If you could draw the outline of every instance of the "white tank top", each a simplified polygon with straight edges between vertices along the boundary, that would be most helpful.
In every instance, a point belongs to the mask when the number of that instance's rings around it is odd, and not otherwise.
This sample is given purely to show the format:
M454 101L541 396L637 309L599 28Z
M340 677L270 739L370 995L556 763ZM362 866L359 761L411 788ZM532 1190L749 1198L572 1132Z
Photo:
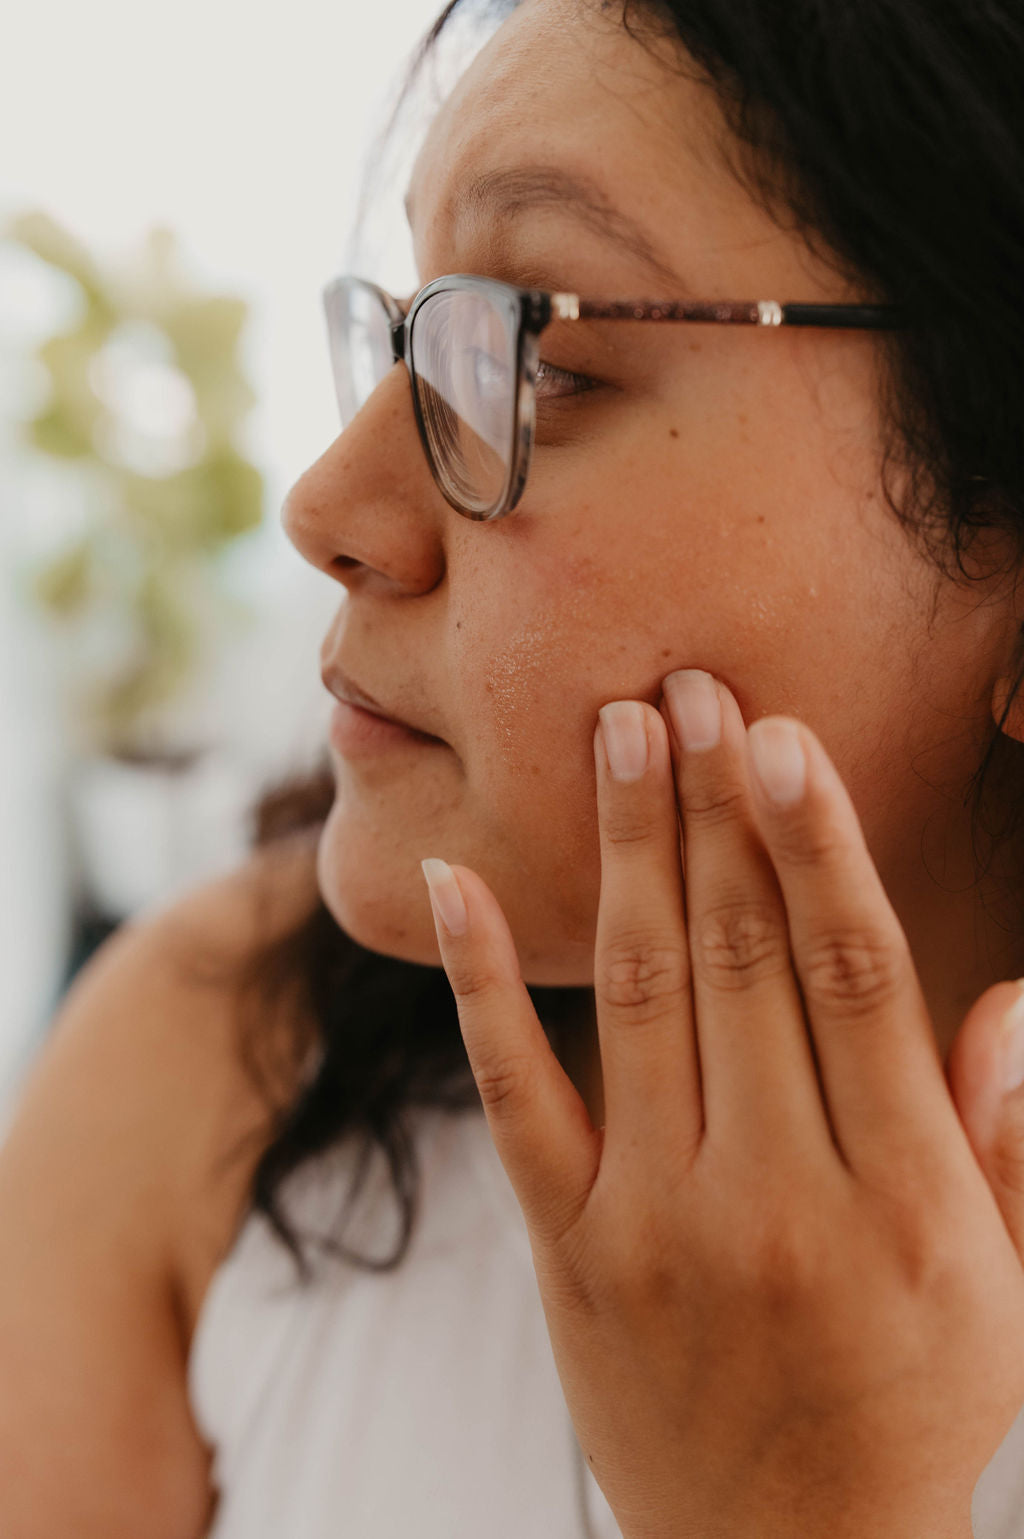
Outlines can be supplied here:
M554 1364L523 1217L480 1110L454 1114L430 1109L411 1116L422 1180L420 1206L405 1259L394 1272L369 1272L311 1249L314 1282L300 1286L292 1259L261 1214L250 1211L203 1299L188 1363L189 1396L197 1426L214 1451L213 1478L220 1496L208 1539L592 1539L621 1539L613 1513L580 1456ZM1024 1539L1024 1408L976 1487L972 1512L976 1539ZM283 1188L287 1210L301 1230L329 1234L335 1231L359 1150L347 1141L296 1171ZM363 1194L344 1232L345 1244L361 1253L387 1257L397 1231L397 1211L383 1157L375 1153Z

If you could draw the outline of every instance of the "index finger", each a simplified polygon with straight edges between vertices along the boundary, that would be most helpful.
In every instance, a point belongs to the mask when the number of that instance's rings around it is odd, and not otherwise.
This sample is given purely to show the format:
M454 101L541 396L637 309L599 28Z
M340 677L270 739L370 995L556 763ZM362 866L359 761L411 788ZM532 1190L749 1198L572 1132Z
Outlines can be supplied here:
M485 882L473 870L428 857L423 863L442 961L456 1000L460 1029L495 1147L532 1231L550 1240L572 1226L587 1201L600 1161L601 1136L594 1131L582 1099L560 1065L538 1017L521 974L514 941L501 908Z

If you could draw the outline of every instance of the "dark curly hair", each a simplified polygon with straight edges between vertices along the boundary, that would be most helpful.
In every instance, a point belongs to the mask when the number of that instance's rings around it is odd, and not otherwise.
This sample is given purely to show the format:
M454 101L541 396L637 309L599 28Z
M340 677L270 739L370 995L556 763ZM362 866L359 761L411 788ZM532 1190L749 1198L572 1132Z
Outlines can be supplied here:
M797 229L813 251L875 295L906 308L911 325L887 336L882 407L887 430L883 482L892 513L942 570L967 578L972 544L980 529L999 529L1024 553L1024 308L1019 301L1024 262L1024 17L1019 0L616 0L623 24L640 42L671 37L683 45L679 68L714 87L729 132L722 146L731 172L772 217ZM411 1106L479 1107L444 972L367 951L341 930L321 900L291 932L249 962L246 980L261 1001L242 1033L242 1055L258 1077L260 1019L268 996L299 986L320 1049L314 1071L293 1103L278 1108L252 1180L251 1205L267 1216L307 1277L305 1253L281 1205L281 1184L293 1170L347 1136L362 1140L352 1202L375 1145L386 1154L402 1219L399 1243L388 1259L355 1256L337 1239L327 1247L362 1266L397 1267L407 1251L418 1191L415 1151L403 1113ZM1000 722L962 796L971 818L979 880L1000 856L999 873L1018 906L1020 873L1009 854L1019 830L1024 750L1000 731L1024 675L1021 665ZM254 813L254 845L322 827L334 795L327 757L312 775L268 792ZM530 993L560 1057L584 990L532 988ZM427 33L411 66L413 80L455 11L467 5L452 0ZM889 471L900 473L901 495L890 490ZM1024 934L1024 912L1014 905L1014 925ZM507 2L489 7L496 17L516 8Z

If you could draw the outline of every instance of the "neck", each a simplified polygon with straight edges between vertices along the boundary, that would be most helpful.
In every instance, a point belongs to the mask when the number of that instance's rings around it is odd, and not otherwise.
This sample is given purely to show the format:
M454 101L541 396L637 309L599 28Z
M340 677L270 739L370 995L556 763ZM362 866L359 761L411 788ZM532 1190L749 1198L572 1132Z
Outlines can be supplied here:
M1020 873L1024 866L1024 854L1018 840L997 850L988 870L979 876L971 829L961 813L959 824L950 819L932 851L921 837L921 864L896 875L882 873L886 891L906 934L943 1062L967 1014L979 997L993 984L1024 975L1023 907L1020 892ZM941 872L941 882L932 872Z

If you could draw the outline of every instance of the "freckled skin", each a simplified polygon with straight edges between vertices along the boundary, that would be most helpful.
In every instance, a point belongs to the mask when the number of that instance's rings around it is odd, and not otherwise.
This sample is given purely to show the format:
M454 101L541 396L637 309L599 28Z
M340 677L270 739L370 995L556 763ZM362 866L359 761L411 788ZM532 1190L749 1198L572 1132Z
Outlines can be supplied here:
M620 697L659 702L663 675L683 665L711 670L733 690L746 721L777 711L803 719L821 738L849 787L876 863L907 931L939 1031L949 1034L980 989L1010 971L973 880L961 791L983 754L994 680L1005 667L1018 621L1006 593L954 586L911 546L881 498L875 338L868 332L707 326L696 343L683 326L620 326L603 350L619 393L576 405L577 442L538 446L523 501L508 519L478 525L455 514L432 482L415 429L406 372L396 366L350 426L298 481L285 504L284 525L300 552L348 590L327 644L364 688L450 743L337 766L337 796L320 844L321 891L339 922L369 948L427 964L439 961L419 860L432 855L472 867L491 885L509 920L528 982L590 983L600 878L592 740L599 706ZM414 173L420 282L450 271L491 271L491 228L482 220L454 231L446 209L451 188L484 168L549 160L590 173L614 203L639 218L698 295L834 302L862 298L750 201L713 150L721 124L711 95L658 62L594 6L527 0L481 51L432 125ZM650 294L648 276L629 258L549 208L520 214L511 230L523 258L562 263L582 295L619 298ZM921 860L922 830L940 822L947 842L944 892Z

